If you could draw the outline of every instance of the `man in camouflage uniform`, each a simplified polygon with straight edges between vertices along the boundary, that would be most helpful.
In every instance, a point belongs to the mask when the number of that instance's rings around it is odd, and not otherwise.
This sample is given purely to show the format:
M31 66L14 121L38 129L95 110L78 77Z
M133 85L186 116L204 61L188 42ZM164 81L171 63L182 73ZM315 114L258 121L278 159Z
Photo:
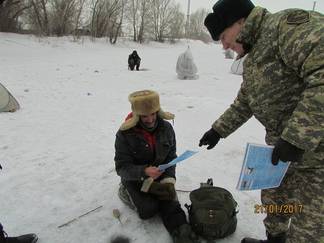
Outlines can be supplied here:
M232 105L214 122L211 129L204 134L200 141L199 146L208 145L207 149L213 148L221 138L226 138L254 115L264 126L266 130L266 143L274 146L272 157L272 162L275 166L279 160L292 162L280 187L261 191L261 204L287 207L296 206L289 214L283 213L268 213L264 221L267 233L267 240L259 240L248 238L243 238L242 243L279 243L284 242L295 243L310 242L315 243L324 242L324 195L323 191L324 165L324 16L319 13L297 9L290 9L271 14L264 8L256 7L248 0L220 0L213 6L213 12L206 17L205 24L214 40L220 40L223 45L224 49L231 49L237 52L240 57L248 54L244 62L243 82L236 98Z

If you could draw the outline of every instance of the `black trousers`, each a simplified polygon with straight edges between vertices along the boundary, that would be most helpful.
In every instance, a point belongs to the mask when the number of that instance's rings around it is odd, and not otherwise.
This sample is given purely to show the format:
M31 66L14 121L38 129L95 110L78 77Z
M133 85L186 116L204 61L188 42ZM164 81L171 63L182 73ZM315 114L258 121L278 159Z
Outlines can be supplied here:
M134 67L136 67L136 70L139 70L140 64L140 60L137 60L131 59L128 61L129 67L129 69L134 70Z
M170 234L177 228L181 225L187 223L186 216L179 202L175 200L169 201L159 200L153 195L149 193L145 193L140 191L141 183L127 182L123 182L123 184L126 188L136 207L140 218L145 220L150 218L158 214L159 214L162 220L164 225Z

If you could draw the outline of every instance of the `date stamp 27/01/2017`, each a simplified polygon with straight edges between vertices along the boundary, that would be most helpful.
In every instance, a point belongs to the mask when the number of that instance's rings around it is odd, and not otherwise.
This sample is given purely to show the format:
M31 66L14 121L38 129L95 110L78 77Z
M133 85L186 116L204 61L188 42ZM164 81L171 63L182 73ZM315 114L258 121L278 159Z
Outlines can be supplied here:
M301 204L259 204L255 204L254 207L254 213L258 214L262 213L271 214L291 214L302 213L303 209L303 205Z

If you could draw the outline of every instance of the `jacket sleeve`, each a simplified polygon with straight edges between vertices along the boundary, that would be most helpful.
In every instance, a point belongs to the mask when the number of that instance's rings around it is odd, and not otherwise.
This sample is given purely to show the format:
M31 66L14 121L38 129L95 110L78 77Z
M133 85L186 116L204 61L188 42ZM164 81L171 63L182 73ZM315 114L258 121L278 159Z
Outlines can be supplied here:
M311 14L310 21L303 24L295 25L284 23L281 27L281 35L279 35L279 43L281 56L286 65L294 70L303 81L305 88L301 95L300 99L281 136L285 140L298 147L306 151L315 150L323 143L324 133L324 22L323 17L316 17Z
M236 98L231 106L213 123L212 127L220 134L222 138L225 138L232 133L242 125L248 120L250 119L253 113L252 112L248 104L245 89L246 83L244 80Z
M116 135L115 146L115 167L117 174L123 179L121 180L132 181L142 181L147 177L145 174L144 170L146 167L146 165L135 165L134 162L131 151L130 151L126 140L124 136L121 131L118 131Z
M168 163L174 159L177 158L176 149L176 139L174 131L171 125L170 124L171 134L171 144L170 150L165 160L165 163ZM161 175L160 179L163 179L169 177L176 178L176 166L172 166L172 167L167 168L163 174Z

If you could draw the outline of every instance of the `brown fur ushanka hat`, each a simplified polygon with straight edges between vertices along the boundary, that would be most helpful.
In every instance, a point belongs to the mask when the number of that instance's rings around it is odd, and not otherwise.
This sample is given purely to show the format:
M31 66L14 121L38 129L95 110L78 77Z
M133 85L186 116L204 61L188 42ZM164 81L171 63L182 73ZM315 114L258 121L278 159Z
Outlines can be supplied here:
M127 120L121 125L120 130L127 130L135 126L138 122L141 115L149 115L153 113L157 112L158 116L163 119L170 120L174 119L174 114L168 112L164 112L161 108L160 106L159 95L157 92L150 90L140 90L142 91L138 91L131 93L128 97L128 99L131 104L131 107L133 116L129 119Z

